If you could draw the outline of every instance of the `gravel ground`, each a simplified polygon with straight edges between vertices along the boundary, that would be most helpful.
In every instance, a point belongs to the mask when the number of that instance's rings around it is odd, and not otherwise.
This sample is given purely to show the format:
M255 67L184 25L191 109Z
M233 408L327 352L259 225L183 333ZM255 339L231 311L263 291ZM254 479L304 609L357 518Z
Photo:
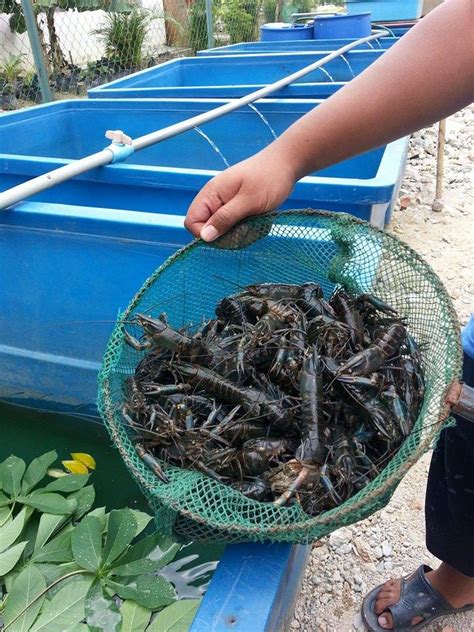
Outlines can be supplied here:
M422 562L437 566L438 561L426 551L424 540L424 499L427 474L431 455L427 453L412 469L397 490L388 506L368 519L350 527L341 529L314 544L290 629L308 632L362 632L364 628L359 612L362 598L370 589L392 577L398 577L412 571ZM432 211L435 187L437 127L426 129L414 135L410 143L408 166L393 219L389 230L404 240L428 261L443 281L454 302L461 324L465 323L474 307L473 294L472 247L474 208L473 189L473 174L474 160L472 132L474 120L474 108L468 108L447 120L444 205L441 211ZM474 632L474 613L443 618L428 628L426 632Z

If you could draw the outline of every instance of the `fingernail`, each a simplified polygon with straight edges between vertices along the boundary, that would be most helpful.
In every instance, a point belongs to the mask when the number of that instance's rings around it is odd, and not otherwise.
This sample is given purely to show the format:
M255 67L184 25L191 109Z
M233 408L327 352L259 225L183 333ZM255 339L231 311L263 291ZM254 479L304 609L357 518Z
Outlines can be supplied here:
M218 232L217 230L214 226L210 225L209 226L205 226L201 231L200 235L201 239L207 242L209 242L215 240L218 236Z
M378 619L379 625L383 627L384 627L388 624L388 620L384 616L380 616Z

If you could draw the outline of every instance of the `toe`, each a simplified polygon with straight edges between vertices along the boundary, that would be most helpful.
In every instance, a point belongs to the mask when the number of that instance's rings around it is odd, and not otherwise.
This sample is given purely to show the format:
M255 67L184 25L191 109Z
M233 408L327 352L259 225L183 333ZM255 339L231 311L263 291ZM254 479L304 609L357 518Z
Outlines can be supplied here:
M378 622L380 626L384 629L392 629L393 627L393 621L392 616L389 612L385 612L378 617Z

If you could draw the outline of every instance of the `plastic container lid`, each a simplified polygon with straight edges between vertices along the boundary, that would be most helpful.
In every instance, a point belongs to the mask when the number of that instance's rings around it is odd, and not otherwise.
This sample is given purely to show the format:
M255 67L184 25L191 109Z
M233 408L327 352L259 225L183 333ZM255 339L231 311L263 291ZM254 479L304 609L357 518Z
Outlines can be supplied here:
M472 314L469 321L463 329L461 335L462 344L464 352L472 358L474 359L474 314Z
M268 30L276 30L289 29L293 29L297 28L298 29L304 28L308 25L300 24L293 24L282 22L276 22L274 23L268 23L264 24L261 28Z

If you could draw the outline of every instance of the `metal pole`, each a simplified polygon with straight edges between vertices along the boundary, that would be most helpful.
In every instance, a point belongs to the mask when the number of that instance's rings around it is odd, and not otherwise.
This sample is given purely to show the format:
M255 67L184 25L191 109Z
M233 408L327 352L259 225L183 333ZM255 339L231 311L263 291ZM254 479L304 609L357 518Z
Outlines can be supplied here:
M207 40L209 49L214 47L214 42L213 13L212 8L213 0L205 0L206 21L207 33Z
M352 42L326 55L321 59L277 81L249 94L237 99L233 99L223 105L188 119L138 138L131 142L131 151L121 157L117 157L113 146L91 155L44 174L0 193L0 210L4 209L47 189L53 187L74 177L95 168L126 159L132 153L172 137L206 123L262 98L286 86L357 46L386 34L379 32Z
M436 184L436 190L435 199L432 207L434 211L441 211L443 207L442 197L443 193L444 165L445 134L446 130L446 119L439 121L438 134L437 161Z
M24 15L30 43L42 95L42 99L44 103L52 101L53 98L49 84L49 79L44 60L43 53L39 37L36 16L35 16L31 0L21 0L21 3Z

